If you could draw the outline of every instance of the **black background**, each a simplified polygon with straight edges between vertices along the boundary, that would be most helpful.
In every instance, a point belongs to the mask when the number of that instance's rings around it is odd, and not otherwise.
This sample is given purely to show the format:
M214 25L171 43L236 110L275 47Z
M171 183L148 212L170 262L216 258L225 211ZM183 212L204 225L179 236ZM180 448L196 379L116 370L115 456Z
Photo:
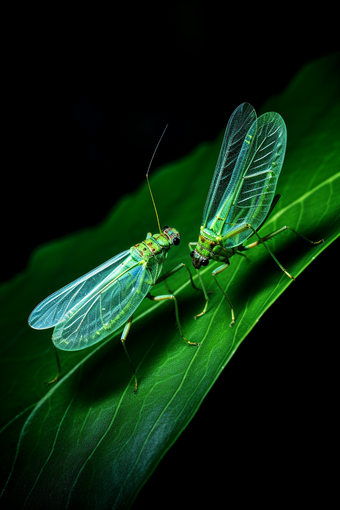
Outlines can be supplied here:
M214 139L224 126L235 107L248 100L257 110L269 95L280 93L305 63L339 49L332 11L304 12L282 4L269 6L220 4L208 6L202 2L185 1L171 4L126 4L103 10L99 7L60 8L16 13L9 22L11 29L6 44L3 147L5 157L2 173L2 281L25 268L31 249L42 243L101 221L119 198L144 182L145 170L164 126L170 124L155 159L154 167L184 155L202 141ZM293 290L292 285L266 314L266 332L257 326L241 347L201 407L195 418L160 464L149 483L143 488L136 502L155 508L168 504L204 506L207 497L212 507L224 501L232 508L240 508L246 501L261 502L275 509L279 503L327 497L333 484L329 460L333 452L334 410L334 341L332 324L335 305L329 303L338 272L330 262L325 268L320 258L300 277ZM317 328L311 331L305 306L311 306L320 319ZM329 260L335 260L335 247L329 247ZM282 316L281 310L292 309L292 317Z
M185 1L156 9L140 5L128 5L108 12L83 8L78 11L63 10L44 13L24 12L8 43L8 70L5 74L6 92L4 96L4 166L2 172L2 194L1 207L3 248L0 280L5 280L24 268L30 253L35 246L87 226L94 225L104 218L120 196L137 188L144 180L145 172L160 135L168 122L169 127L156 156L153 168L184 155L202 141L211 140L224 128L231 113L242 101L249 101L257 110L266 98L283 90L297 71L307 62L337 49L331 33L319 38L313 24L301 30L302 19L287 14L277 25L273 13L266 21L258 11L247 8L231 11L229 6L210 8L199 2Z

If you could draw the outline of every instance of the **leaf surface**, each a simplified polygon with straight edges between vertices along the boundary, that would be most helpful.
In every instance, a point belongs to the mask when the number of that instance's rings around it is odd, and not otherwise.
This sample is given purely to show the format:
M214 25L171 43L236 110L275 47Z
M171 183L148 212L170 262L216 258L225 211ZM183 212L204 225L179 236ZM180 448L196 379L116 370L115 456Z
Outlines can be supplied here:
M27 270L0 288L1 305L2 453L3 507L15 504L19 508L128 508L165 453L187 426L212 386L240 344L271 305L292 282L280 270L261 246L249 251L249 260L235 256L219 279L234 304L237 324L230 329L230 310L211 278L212 264L201 270L207 288L213 290L206 315L195 322L193 318L205 305L202 296L191 288L184 270L177 273L168 283L178 298L181 322L187 339L202 343L199 348L186 345L179 336L171 303L154 304L145 300L136 313L127 343L129 353L137 369L139 385L137 395L133 393L133 377L119 340L119 332L111 339L86 350L73 353L61 353L62 377L54 386L46 389L42 383L53 377L56 369L50 337L52 330L34 331L27 326L27 317L38 302L49 294L145 237L147 231L157 231L157 227L146 184L136 194L125 197L101 225L43 246L36 251ZM261 232L263 236L286 224L313 240L326 239L323 244L311 246L298 239L291 233L284 233L271 241L270 247L282 264L296 277L339 236L340 228L340 105L338 92L340 78L335 55L307 65L279 97L270 99L258 114L271 110L277 111L286 121L288 133L287 152L277 190L283 196ZM223 134L215 143L202 145L184 158L153 173L151 183L162 224L172 225L180 231L182 244L170 250L166 268L170 269L183 261L190 265L188 242L197 240L203 209ZM163 283L153 290L154 295L168 293ZM142 219L139 210L146 211ZM131 240L132 230L137 237Z

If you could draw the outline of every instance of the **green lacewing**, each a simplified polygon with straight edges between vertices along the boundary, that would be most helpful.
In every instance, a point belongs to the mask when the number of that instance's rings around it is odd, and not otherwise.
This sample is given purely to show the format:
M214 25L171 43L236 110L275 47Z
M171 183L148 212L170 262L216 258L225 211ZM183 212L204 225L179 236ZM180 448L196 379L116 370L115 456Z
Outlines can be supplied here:
M228 123L206 201L198 241L190 243L192 262L198 273L205 299L205 309L194 318L204 315L208 306L208 295L199 272L200 266L208 266L210 259L223 263L211 273L228 302L231 310L231 327L235 322L234 309L228 296L215 277L230 265L229 259L235 254L246 256L243 252L256 246L261 243L288 277L294 279L279 262L265 242L287 229L289 229L306 241L312 244L320 244L323 240L313 242L286 225L263 237L258 233L280 198L275 192L285 155L287 139L287 130L283 119L278 113L272 112L265 113L258 118L254 109L249 103L242 103L233 113ZM249 245L242 244L255 233L257 240Z
M182 263L166 273L162 274L163 265L171 246L177 246L180 242L180 235L177 229L167 226L161 229L156 207L149 182L148 175L155 152L164 134L164 130L151 159L146 177L158 224L159 233L153 235L148 232L146 239L110 259L96 268L60 289L42 301L31 313L28 320L29 325L35 329L54 328L52 336L58 367L58 375L45 385L51 384L56 381L61 371L59 358L56 348L67 351L74 351L87 348L102 340L125 324L121 339L125 352L133 371L135 379L135 393L137 389L137 380L135 370L127 351L125 342L131 326L133 314L145 297L154 301L174 300L176 318L180 335L189 345L200 345L185 339L179 318L177 299L173 294L154 296L150 294L151 287L163 281L185 266L189 274L192 286L196 289L189 269Z

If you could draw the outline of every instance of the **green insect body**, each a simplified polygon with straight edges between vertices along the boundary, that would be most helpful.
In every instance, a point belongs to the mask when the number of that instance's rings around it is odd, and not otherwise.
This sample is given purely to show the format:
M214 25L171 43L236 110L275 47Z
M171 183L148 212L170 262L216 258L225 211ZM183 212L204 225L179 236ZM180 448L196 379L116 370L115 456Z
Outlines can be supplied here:
M28 323L34 329L54 328L52 339L55 348L68 351L81 350L97 343L113 333L125 324L121 339L126 355L135 375L135 393L137 389L137 380L135 370L127 351L125 342L131 326L133 315L144 298L155 301L174 300L175 312L180 335L189 344L197 346L200 344L185 339L179 318L177 299L173 294L154 296L149 293L151 287L165 280L184 267L187 269L192 286L196 289L189 269L182 263L166 273L162 274L163 265L171 246L180 244L180 234L175 228L167 227L161 229L156 208L149 183L147 173L146 177L156 214L159 230L157 234L148 233L146 239L114 257L46 298L37 306L29 316ZM57 350L55 349L58 367L58 375L46 384L50 384L56 381L61 370Z
M190 249L195 248L191 253L193 266L197 270L206 301L204 309L196 318L204 314L207 309L209 299L199 272L200 266L208 266L210 259L224 264L212 272L214 279L229 303L232 318L231 327L235 322L235 315L230 299L220 285L216 277L230 265L229 259L235 254L245 256L242 252L262 244L287 276L294 279L282 266L265 243L267 241L285 230L289 229L311 244L318 244L324 240L313 242L286 225L262 238L258 233L281 196L274 195L285 155L287 135L285 123L279 113L269 112L257 118L254 108L249 103L243 103L233 112L226 129L220 153L206 201L198 242L189 244ZM254 233L258 240L247 246L242 245Z
M51 295L36 307L29 317L29 325L37 330L55 326L52 338L54 345L62 350L80 350L88 347L100 341L120 327L126 322L149 292L151 286L155 285L160 277L164 262L171 245L179 245L180 237L178 230L166 227L161 234L148 234L145 240L116 256L94 270Z
M236 251L232 248L225 248L221 243L221 237L214 234L214 232L209 229L204 229L202 226L200 233L198 242L196 248L196 253L200 255L203 261L201 265L208 265L204 264L204 260L214 259L212 260L223 262L231 257ZM197 258L195 257L196 260L200 260Z

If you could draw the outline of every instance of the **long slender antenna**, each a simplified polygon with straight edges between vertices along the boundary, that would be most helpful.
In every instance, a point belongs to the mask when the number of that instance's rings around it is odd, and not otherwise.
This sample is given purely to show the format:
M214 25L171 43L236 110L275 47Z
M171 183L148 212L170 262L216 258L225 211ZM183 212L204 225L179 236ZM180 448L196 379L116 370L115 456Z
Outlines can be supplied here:
M147 182L149 189L151 197L155 212L159 230L162 235L162 231L161 229L158 215L155 202L153 196L150 185L148 176L150 168L156 152L161 141L166 130L168 126L168 124L167 124L158 142L151 159L150 161L146 175Z

